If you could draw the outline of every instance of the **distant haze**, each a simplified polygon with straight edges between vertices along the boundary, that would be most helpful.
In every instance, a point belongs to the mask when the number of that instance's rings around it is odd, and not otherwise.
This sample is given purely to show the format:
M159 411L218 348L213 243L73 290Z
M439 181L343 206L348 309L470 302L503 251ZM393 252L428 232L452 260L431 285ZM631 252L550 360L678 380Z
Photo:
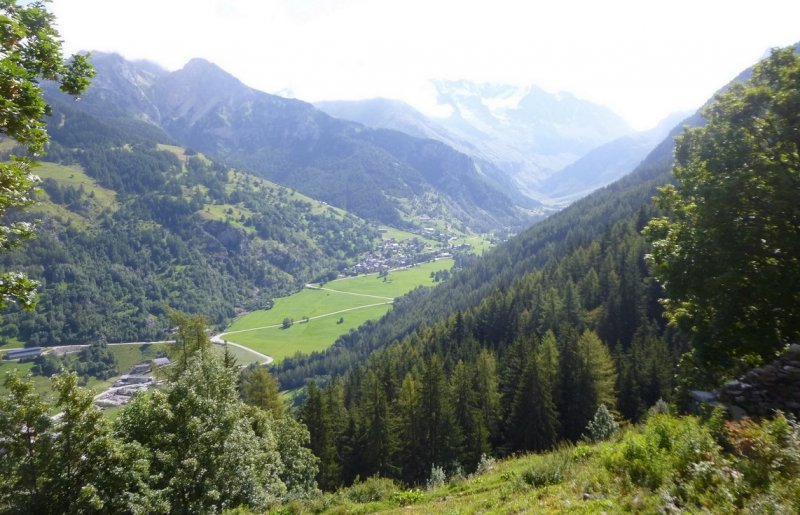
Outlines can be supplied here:
M310 101L382 97L402 99L429 115L447 115L447 111L438 106L431 79L465 80L520 85L535 84L551 92L568 91L584 99L610 107L637 129L649 128L673 111L696 108L721 86L765 54L767 48L788 45L800 40L800 2L787 0L735 1L658 0L653 2L552 0L548 2L444 0L429 1L417 0L169 0L55 0L51 3L69 52L86 49L118 52L129 58L152 60L169 69L177 69L194 56L212 61L257 89Z

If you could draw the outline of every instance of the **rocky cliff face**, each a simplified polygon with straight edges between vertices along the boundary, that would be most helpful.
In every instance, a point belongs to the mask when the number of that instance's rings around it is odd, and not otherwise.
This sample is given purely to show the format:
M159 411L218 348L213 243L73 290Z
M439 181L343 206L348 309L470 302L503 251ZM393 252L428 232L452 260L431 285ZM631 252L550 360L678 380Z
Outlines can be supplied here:
M767 416L778 410L800 417L800 344L790 345L788 352L772 363L761 368L753 369L740 378L727 383L715 393L718 399L724 404L731 407L732 414L746 414L752 416Z

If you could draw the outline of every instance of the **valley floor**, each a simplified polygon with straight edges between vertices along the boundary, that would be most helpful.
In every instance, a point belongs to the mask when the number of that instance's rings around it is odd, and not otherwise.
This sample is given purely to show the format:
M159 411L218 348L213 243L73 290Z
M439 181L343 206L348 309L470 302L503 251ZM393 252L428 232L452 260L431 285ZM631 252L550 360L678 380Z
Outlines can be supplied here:
M308 353L323 350L333 344L336 339L370 320L376 320L388 312L395 298L401 296L419 286L432 286L436 284L432 274L453 268L453 259L439 259L427 263L390 271L387 275L369 274L339 279L323 284L308 284L303 290L290 296L276 299L272 309L251 312L239 318L223 332L212 338L215 343L229 342L279 361L298 352ZM287 318L292 323L284 328L284 322Z

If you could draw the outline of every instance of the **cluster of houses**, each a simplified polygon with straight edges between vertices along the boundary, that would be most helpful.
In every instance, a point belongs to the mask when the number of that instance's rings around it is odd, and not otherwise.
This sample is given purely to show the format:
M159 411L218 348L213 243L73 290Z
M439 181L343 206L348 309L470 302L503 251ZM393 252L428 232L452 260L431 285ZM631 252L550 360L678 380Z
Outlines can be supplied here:
M398 241L392 238L382 242L380 246L360 262L346 270L347 275L356 275L390 271L388 270L409 266L431 258L430 251L426 252L426 243L416 238L402 241Z
M111 388L95 399L95 404L103 408L120 406L129 403L131 399L136 393L148 390L158 384L155 378L146 374L152 371L152 366L160 368L170 364L169 358L163 357L153 359L151 362L145 362L135 365L127 374L123 375L113 384Z

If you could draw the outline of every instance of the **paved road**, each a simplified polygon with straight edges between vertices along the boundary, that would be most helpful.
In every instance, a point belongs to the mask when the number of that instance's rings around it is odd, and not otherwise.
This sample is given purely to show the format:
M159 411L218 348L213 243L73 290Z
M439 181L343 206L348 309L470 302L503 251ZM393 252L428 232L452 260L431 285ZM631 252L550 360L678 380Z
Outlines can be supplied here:
M316 290L320 290L329 291L337 293L350 295L364 297L381 299L388 300L394 300L394 298L374 295L357 293L353 292L348 292L324 287L314 284L306 284L305 287L309 289Z
M223 339L223 335L224 336L231 333L220 333L216 335L213 335L210 339L212 343L220 345L228 345L243 349L249 352L258 356L264 360L261 365L269 365L274 361L272 357L256 351L252 349L236 343L232 342L228 342Z

